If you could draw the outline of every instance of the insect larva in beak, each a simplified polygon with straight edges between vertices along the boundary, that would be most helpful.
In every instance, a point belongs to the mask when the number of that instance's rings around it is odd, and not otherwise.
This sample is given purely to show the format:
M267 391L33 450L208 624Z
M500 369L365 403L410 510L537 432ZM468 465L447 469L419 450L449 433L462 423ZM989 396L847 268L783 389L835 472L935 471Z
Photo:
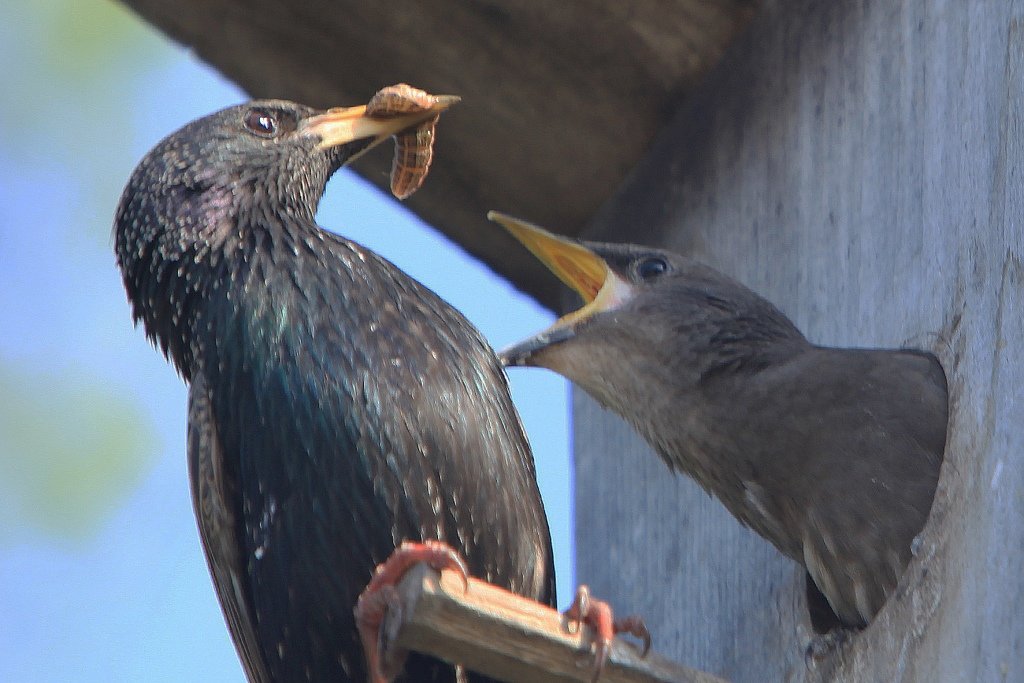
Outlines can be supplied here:
M436 126L439 115L420 124L395 135L395 149L390 180L392 194L399 199L404 199L412 195L423 184L432 161ZM366 114L372 117L380 118L427 110L438 103L439 98L405 84L399 84L380 89L366 105Z

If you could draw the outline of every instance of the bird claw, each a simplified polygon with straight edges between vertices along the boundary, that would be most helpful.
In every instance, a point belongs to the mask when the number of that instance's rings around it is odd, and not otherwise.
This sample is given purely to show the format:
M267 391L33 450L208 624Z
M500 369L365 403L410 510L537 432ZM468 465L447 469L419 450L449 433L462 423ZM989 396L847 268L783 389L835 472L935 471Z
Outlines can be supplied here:
M389 647L383 628L386 615L400 615L402 608L400 596L393 585L380 585L372 592L367 589L359 596L354 613L368 668L368 683L387 683L395 678L402 668L406 655L405 651L396 651Z
M578 633L583 624L589 625L595 632L592 648L594 655L594 671L591 683L596 683L601 675L610 653L611 643L617 633L629 633L643 642L641 656L646 656L651 646L651 635L640 615L631 615L619 620L614 619L612 609L608 603L592 597L589 588L585 584L577 588L576 598L563 615L570 621L570 633ZM574 622L577 629L571 628Z
M401 613L402 605L401 597L394 586L413 565L424 562L437 571L452 569L462 576L465 591L469 589L469 574L467 566L457 551L441 541L428 540L421 543L405 541L382 563L377 566L372 578L357 600L354 613L369 670L368 677L370 683L387 683L400 674L406 652L389 652L382 627L387 616Z
M806 648L804 655L806 667L811 670L843 648L852 639L854 632L850 629L840 627L823 634L818 634L812 638Z
M651 648L652 640L651 635L643 619L640 615L630 615L614 622L614 629L616 633L628 633L641 641L643 645L640 653L641 657L646 657Z

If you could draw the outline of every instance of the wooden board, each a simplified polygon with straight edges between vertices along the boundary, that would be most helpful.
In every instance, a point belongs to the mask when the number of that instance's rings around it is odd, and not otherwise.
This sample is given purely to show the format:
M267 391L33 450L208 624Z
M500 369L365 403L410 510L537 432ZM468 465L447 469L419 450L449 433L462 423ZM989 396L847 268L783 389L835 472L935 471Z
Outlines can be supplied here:
M659 140L630 181L591 228L591 236L664 244L694 254L740 279L781 307L814 342L830 345L929 348L938 354L948 375L952 408L946 460L932 517L897 596L842 655L809 669L802 656L809 634L799 568L738 524L690 481L674 480L631 430L576 392L577 577L622 610L644 613L665 655L736 681L1024 681L1024 290L1024 2L967 3L902 0L857 3L798 0L771 3Z
M440 574L421 563L410 570L398 586L402 607L398 616L389 613L383 628L397 647L419 651L462 664L472 670L500 680L539 683L590 683L594 675L593 634L589 627L580 628L553 609L472 577L466 584L458 573L447 570ZM643 657L636 646L617 638L613 643L600 678L601 683L726 683L721 679L669 661L651 651Z
M749 0L686 0L634 3L554 3L433 0L404 3L322 0L123 0L135 11L196 53L254 96L288 98L323 107L363 103L382 86L404 81L431 92L462 95L464 101L445 116L439 130L437 159L425 187L406 203L414 212L543 303L554 305L549 274L484 217L489 209L498 209L577 234L643 155L652 139L752 15L756 2ZM386 187L390 159L377 153L355 167L378 186Z

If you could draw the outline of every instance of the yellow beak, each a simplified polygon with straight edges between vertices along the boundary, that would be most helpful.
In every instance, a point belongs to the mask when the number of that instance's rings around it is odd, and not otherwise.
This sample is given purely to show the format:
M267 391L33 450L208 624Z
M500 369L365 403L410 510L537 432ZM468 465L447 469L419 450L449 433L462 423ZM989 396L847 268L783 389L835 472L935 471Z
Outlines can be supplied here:
M579 294L585 303L583 307L558 319L551 329L569 326L602 311L610 310L620 305L634 294L633 286L614 272L603 258L576 241L556 235L542 228L501 213L492 211L487 214L489 219L501 225L529 250L563 282Z
M306 133L319 136L321 140L317 147L324 149L363 139L373 139L368 149L394 135L430 120L460 100L458 96L438 96L434 104L420 111L398 114L385 117L372 117L367 115L365 105L345 108L332 108L322 114L307 119L304 123L304 129Z

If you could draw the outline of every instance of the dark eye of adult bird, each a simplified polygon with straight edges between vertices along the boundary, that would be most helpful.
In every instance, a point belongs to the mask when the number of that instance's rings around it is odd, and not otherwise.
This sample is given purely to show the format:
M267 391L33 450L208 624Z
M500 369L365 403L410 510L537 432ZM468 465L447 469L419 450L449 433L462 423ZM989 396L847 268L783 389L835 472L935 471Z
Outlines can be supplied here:
M558 320L550 329L501 352L505 364L543 366L562 374L632 423L673 470L682 470L718 498L738 518L806 568L812 621L819 633L837 626L862 627L882 608L911 557L911 542L924 526L931 506L946 442L947 392L945 374L934 355L922 351L825 348L813 345L768 301L717 271L678 254L642 246L571 241L501 214L493 216L587 302L583 308ZM637 273L662 271L650 286L630 285L629 263L637 263Z
M251 132L262 137L274 137L283 132L291 132L295 130L297 124L293 116L286 112L275 113L269 110L257 107L246 111L243 119L245 127Z
M353 614L357 599L380 563L403 541L443 540L461 553L473 575L544 603L554 601L552 558L548 530L536 483L532 455L512 403L501 366L478 330L445 302L372 251L317 226L313 216L330 175L376 143L438 115L447 102L415 112L374 119L363 107L320 111L285 101L261 101L232 107L193 122L162 141L138 164L124 192L115 221L115 249L133 314L189 384L188 470L201 538L226 621L250 681L367 681L367 667ZM455 680L452 666L415 654L406 661L409 680Z

